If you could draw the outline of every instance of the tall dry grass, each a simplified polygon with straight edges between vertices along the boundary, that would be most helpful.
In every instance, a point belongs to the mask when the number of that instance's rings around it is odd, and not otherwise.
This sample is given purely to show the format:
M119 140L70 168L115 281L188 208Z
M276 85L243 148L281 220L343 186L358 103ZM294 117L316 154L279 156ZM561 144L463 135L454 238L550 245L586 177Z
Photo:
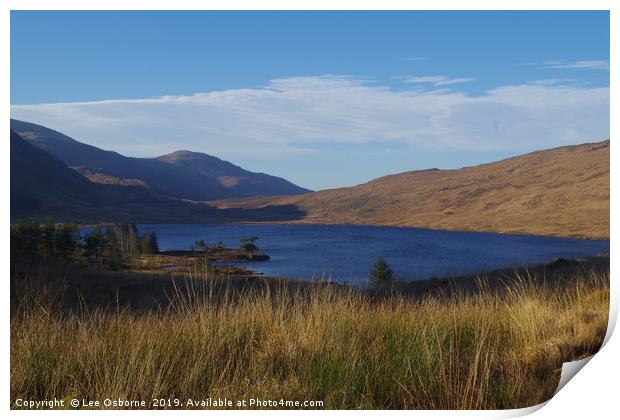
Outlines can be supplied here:
M359 291L327 285L301 289L261 286L245 291L232 290L213 278L192 278L172 295L170 307L139 313L124 309L68 311L57 306L55 291L41 286L16 288L19 303L11 312L11 398L38 400L54 398L120 399L197 398L323 400L325 408L468 409L514 408L535 405L551 397L557 385L562 362L593 354L600 346L606 330L608 315L609 275L592 273L558 285L542 284L535 279L515 278L504 286L472 294L458 293L441 297L409 298L397 295L375 296Z

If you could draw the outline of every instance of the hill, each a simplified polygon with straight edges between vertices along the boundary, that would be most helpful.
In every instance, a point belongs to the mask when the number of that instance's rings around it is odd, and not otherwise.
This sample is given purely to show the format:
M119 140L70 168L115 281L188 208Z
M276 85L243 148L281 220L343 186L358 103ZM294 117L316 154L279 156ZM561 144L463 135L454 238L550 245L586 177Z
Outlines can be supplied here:
M11 129L10 135L11 161L10 169L11 185L11 209L18 212L62 205L72 205L77 206L94 205L98 202L90 182L80 174L68 168L59 160L29 144Z
M452 170L421 170L386 176L355 187L328 190L292 197L266 198L247 200L236 200L213 203L221 208L231 207L258 208L267 205L292 205L306 214L301 223L335 223L404 226L454 230L489 231L494 232L562 236L608 238L610 213L609 200L610 141L563 147L540 151L492 163Z
M213 180L213 190L218 189L221 195L242 197L253 196L292 195L310 192L309 190L299 187L282 178L262 173L251 172L224 160L202 153L187 151L177 151L154 159L158 161L176 167L195 178L203 180ZM200 201L201 198L184 197Z
M306 193L310 191L297 186L282 178L260 173L251 172L231 163L206 154L184 151L180 151L152 159L127 157L115 152L103 150L93 146L79 142L61 133L39 125L11 119L11 128L33 145L51 154L95 183L122 185L140 185L160 194L181 199L196 200L208 200L238 197L283 195Z
M10 162L11 220L23 218L51 218L58 221L111 222L117 221L150 223L182 222L209 223L245 220L250 221L276 221L296 215L296 210L289 206L268 206L257 210L235 209L218 209L203 203L190 202L161 195L139 185L113 185L92 182L88 179L45 151L33 146L11 129L10 138Z

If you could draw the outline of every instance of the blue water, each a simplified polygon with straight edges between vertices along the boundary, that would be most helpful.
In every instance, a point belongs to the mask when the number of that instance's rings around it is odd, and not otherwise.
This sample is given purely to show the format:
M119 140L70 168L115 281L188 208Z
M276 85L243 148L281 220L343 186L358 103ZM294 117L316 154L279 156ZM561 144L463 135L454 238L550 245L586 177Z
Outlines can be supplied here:
M396 275L408 281L437 277L472 274L495 269L550 262L560 258L574 258L609 252L609 240L588 240L486 233L458 232L411 228L340 225L234 224L155 224L137 226L140 232L151 230L157 233L161 250L178 249L189 249L196 240L202 239L209 245L222 240L226 247L237 248L242 237L258 236L257 245L272 258L268 261L236 264L268 275L307 279L330 279L335 281L365 284L369 268L379 255L389 263Z

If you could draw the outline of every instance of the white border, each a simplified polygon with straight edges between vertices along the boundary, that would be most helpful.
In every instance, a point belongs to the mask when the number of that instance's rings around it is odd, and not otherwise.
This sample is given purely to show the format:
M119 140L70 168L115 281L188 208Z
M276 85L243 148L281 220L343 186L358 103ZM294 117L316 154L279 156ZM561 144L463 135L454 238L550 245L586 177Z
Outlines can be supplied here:
M481 0L469 0L404 1L390 0L377 1L307 0L288 1L278 0L265 0L261 2L248 0L210 1L188 0L91 0L87 2L75 0L59 0L54 2L42 0L4 0L1 5L0 24L0 68L1 88L5 118L0 119L0 127L5 135L9 132L10 92L10 10L185 10L233 10L237 9L254 10L348 10L352 8L370 10L605 10L611 10L611 47L610 64L612 69L617 69L617 28L619 21L617 3L610 0L505 0L501 1ZM597 418L608 418L619 407L616 389L620 363L616 360L620 347L617 337L612 337L582 372L545 405L522 410L464 412L438 411L400 411L372 412L332 411L319 413L329 417L339 417L374 418L378 415L388 415L397 418L503 418L524 415L535 411L531 418L556 418L581 419L586 416ZM9 267L9 205L8 200L10 189L9 160L9 141L5 138L2 144L2 195L5 199L1 210L4 223L0 240L0 247L4 275L0 285L4 302L4 332L2 339L3 360L0 373L2 384L2 400L5 411L10 406L9 361L9 307L6 301L9 295L8 271ZM204 413L200 411L183 411L183 415L193 417L238 418L250 415L259 418L287 418L291 413L276 411L249 412L221 411ZM612 291L609 338L617 320L618 308L618 265L611 259ZM9 416L16 417L72 418L83 414L79 412L55 411L41 412L10 411ZM617 72L612 71L610 75L611 97L611 115L618 115ZM145 418L155 416L175 416L179 413L163 412L139 412L126 411L118 413L123 416ZM611 147L611 185L618 186L618 171L613 162L619 162L616 147ZM611 218L611 250L615 249L617 234L616 218ZM318 413L300 411L293 414L302 418L314 418ZM102 412L88 412L89 417L98 418L108 417L110 413ZM618 130L617 118L611 118L611 138ZM611 208L617 209L617 198L612 189Z

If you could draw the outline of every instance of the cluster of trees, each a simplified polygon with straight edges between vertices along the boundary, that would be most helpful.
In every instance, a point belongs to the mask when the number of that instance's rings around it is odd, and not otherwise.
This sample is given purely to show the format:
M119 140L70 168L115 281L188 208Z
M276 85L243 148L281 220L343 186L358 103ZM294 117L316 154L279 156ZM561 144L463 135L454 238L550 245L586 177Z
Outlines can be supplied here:
M240 250L244 252L251 256L255 252L261 250L255 243L259 238L256 236L250 236L248 237L244 237L240 239L239 251ZM224 249L224 243L221 241L210 247L204 240L200 239L200 240L195 241L191 248L194 251L205 251L209 248Z
M54 260L64 262L73 260L77 257L79 248L79 233L76 225L72 224L55 224L49 220L42 224L36 221L20 221L11 225L10 233L11 249L12 256L19 256L32 259L37 259Z
M206 251L210 248L214 248L219 250L223 250L224 249L224 245L223 241L219 241L213 245L211 246L207 245L207 243L202 239L195 241L191 248L194 251Z
M155 254L159 252L157 236L151 231L140 234L135 224L120 223L104 229L98 227L81 237L77 225L68 223L56 224L49 220L42 224L36 221L19 221L11 225L11 252L13 257L70 262L85 262L91 265L113 269L122 268L123 263L141 255ZM389 264L380 256L371 267L368 276L368 285L371 289L384 291L397 289L402 282L394 274ZM255 243L257 236L241 238L239 249L251 255L260 249ZM208 247L204 240L197 240L191 248L197 251L205 251ZM210 262L205 258L199 262L200 266L210 267ZM223 249L223 242L214 245Z
M122 267L123 262L144 254L156 254L159 250L157 238L154 232L139 233L135 224L117 224L113 227L97 228L81 237L77 225L64 223L59 225L49 220L42 224L36 221L19 221L11 225L11 252L14 257L36 260L42 260L85 263L106 268L117 269Z
M150 231L140 235L135 224L120 223L112 227L108 227L104 230L99 227L92 231L84 235L84 255L88 260L91 265L101 266L112 269L116 269L121 268L124 260L130 260L138 256L147 254L156 254L159 250L158 241L155 233Z

